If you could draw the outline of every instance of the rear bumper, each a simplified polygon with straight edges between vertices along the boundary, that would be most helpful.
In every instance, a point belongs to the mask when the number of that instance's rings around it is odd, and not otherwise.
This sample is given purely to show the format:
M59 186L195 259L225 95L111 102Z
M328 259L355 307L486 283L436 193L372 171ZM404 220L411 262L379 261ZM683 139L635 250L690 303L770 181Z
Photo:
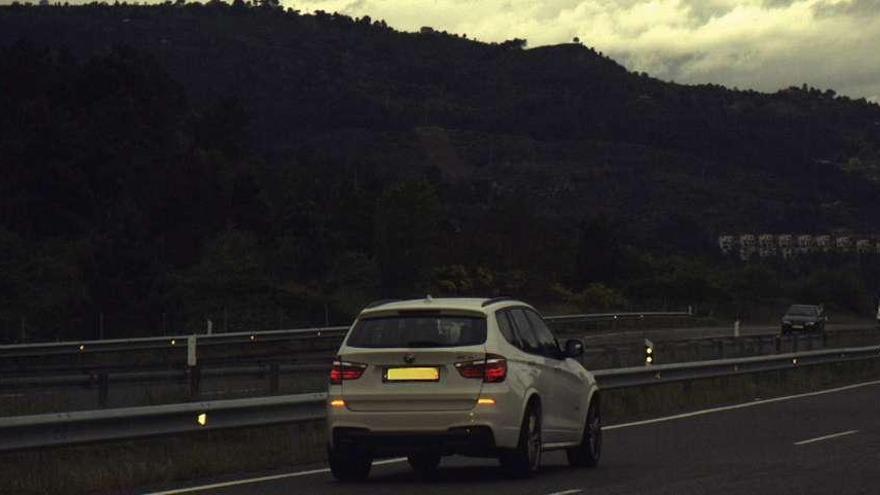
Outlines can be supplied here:
M363 440L369 443L410 444L435 444L434 440L451 444L457 448L457 443L464 437L478 445L489 445L493 448L513 448L518 443L521 420L521 406L513 394L482 394L495 399L496 404L488 406L475 404L471 409L444 411L365 411L351 410L346 407L327 407L328 438L335 446L337 431L345 432L342 436L356 440ZM491 442L484 442L483 434L491 437ZM337 397L331 389L331 400ZM474 437L474 431L480 434Z
M424 452L437 453L443 455L457 454L475 456L493 456L497 451L492 430L486 426L450 428L444 432L419 433L409 432L376 432L360 428L337 427L332 430L332 445L337 448L354 448L366 450L376 457L407 455Z
M815 321L811 322L801 321L802 322L785 323L781 323L781 329L789 331L809 331L818 329L822 327L821 321L820 323Z

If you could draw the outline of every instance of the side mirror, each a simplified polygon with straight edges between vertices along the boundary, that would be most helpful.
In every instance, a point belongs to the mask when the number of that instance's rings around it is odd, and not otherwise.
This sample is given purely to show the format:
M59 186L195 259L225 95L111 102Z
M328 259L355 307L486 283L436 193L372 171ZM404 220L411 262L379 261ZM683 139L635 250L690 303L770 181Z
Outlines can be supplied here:
M575 339L570 339L565 342L565 357L576 358L580 356L584 353L584 346L581 340Z

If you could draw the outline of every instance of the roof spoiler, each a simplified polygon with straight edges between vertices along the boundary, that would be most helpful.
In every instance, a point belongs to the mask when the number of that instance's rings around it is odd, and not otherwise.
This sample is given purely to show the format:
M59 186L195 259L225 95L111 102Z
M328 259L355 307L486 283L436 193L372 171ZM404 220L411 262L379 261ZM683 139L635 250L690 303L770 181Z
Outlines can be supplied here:
M383 300L378 300L371 302L362 309L369 309L384 305L393 302L399 301L399 299L381 299Z
M516 300L515 298L508 296L498 296L500 297L496 297L485 300L481 305L481 307L485 307L495 303L505 301L512 300Z

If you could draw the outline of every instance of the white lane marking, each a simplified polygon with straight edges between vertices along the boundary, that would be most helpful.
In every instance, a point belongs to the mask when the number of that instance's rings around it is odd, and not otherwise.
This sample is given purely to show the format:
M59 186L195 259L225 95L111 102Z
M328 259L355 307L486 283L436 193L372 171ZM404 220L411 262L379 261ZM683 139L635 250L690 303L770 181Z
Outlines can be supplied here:
M227 487L290 478L326 473L330 472L329 468L318 469L274 475L261 477L230 481L178 489L174 489L166 491L148 493L143 495L173 495ZM405 458L396 458L372 462L374 466L402 462L408 460Z
M603 430L612 430L669 421L679 419L725 411L738 409L802 398L822 395L844 391L867 386L880 385L880 380L867 382L830 389L801 394L768 399L696 411L670 416L613 425L604 426Z
M795 446L799 446L813 443L839 437L855 434L859 430L851 430L847 431L823 436L805 440L793 443Z
M770 399L698 411L672 416L615 425L604 426L602 430L612 430L660 422L729 410L776 402L837 392L873 385L880 385L880 380L877 380L820 391ZM143 495L172 495L253 483L325 473L329 472L329 468L319 469L246 479L232 481L159 492L148 493ZM407 459L401 458L373 462L374 465L388 464L401 462Z
M563 491L558 492L554 492L546 495L571 495L575 494L582 493L582 490L578 489L572 489Z

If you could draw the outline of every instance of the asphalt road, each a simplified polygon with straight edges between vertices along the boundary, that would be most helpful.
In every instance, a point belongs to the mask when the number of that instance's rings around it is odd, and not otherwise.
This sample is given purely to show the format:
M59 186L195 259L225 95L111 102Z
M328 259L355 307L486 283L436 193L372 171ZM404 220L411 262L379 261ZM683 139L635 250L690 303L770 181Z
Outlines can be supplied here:
M607 427L604 436L605 448L601 465L594 469L569 469L561 452L546 453L541 474L529 480L505 480L494 461L459 458L445 458L436 479L419 481L404 462L394 461L374 467L369 481L355 485L336 483L325 469L277 474L265 481L229 480L215 482L218 486L201 486L164 493L195 493L215 495L376 494L462 495L467 494L644 494L677 495L700 494L822 494L880 494L880 381L870 384L707 411L703 413Z

